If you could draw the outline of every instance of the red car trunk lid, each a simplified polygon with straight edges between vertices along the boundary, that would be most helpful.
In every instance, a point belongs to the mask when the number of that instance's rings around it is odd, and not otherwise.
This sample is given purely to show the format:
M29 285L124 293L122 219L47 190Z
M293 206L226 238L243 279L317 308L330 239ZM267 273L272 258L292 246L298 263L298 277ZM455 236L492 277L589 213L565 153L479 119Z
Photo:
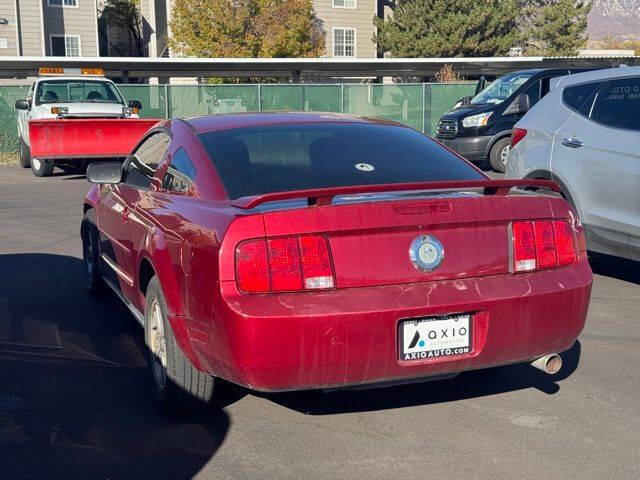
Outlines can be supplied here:
M509 248L508 225L512 220L521 219L551 218L553 214L548 197L528 195L488 196L467 194L415 199L400 198L390 201L373 201L363 197L354 202L263 212L266 237L321 233L328 237L336 275L337 288L408 283L431 280L453 279L505 273L509 271ZM418 268L409 255L412 242L422 235L434 236L443 247L443 262L432 271L425 271Z

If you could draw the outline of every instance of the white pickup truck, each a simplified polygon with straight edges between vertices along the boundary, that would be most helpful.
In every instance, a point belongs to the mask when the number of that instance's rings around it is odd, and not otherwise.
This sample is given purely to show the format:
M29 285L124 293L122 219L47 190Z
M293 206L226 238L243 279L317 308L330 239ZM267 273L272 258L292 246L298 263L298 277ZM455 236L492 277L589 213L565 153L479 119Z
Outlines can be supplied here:
M55 165L70 165L79 171L86 169L88 159L70 156L69 158L32 158L30 135L30 124L31 120L59 119L138 119L137 111L141 108L141 102L134 100L126 102L115 84L104 77L101 69L42 68L39 72L39 76L31 86L26 99L16 101L15 106L18 111L18 128L20 152L20 165L25 168L31 167L34 175L41 177L50 175Z

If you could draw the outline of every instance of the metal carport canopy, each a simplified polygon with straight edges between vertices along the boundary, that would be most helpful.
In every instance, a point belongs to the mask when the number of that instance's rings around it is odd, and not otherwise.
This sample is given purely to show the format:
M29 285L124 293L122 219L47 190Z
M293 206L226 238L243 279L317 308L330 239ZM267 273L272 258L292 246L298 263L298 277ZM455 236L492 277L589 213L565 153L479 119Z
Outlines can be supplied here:
M39 67L103 68L107 76L156 77L192 77L209 76L258 77L262 76L271 77L305 76L312 77L330 76L355 77L404 76L410 75L421 76L434 75L443 65L450 64L462 75L501 74L511 71L530 68L573 67L609 67L624 63L630 66L639 64L640 57L520 57L434 58L394 58L356 59L334 58L191 58L185 57L163 58L126 57L0 57L0 77L6 78L36 76Z

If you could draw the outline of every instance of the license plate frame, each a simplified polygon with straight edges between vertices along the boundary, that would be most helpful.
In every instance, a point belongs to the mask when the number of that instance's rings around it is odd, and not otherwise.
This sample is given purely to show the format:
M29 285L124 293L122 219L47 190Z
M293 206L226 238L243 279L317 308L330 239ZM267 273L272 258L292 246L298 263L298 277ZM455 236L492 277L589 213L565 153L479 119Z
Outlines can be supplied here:
M414 318L401 320L398 325L399 360L407 362L413 362L429 360L445 357L451 357L471 354L473 350L473 315L469 313L440 316Z

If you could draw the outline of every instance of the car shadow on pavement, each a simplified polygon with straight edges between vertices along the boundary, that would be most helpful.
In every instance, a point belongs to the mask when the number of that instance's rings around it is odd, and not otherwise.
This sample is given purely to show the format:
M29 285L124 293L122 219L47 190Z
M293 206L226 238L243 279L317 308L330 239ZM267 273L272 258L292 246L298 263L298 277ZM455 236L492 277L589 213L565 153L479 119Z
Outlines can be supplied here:
M69 256L42 254L0 255L0 265L4 287L0 293L0 459L0 478L192 478L209 462L225 439L230 427L230 420L223 408L236 397L222 398L200 415L183 418L168 417L153 404L146 363L146 351L142 330L113 294L96 299L85 293L82 260Z
M558 383L567 378L577 369L580 359L581 343L577 340L570 349L562 353L563 368L556 375L548 375L526 364L516 364L488 369L465 372L451 379L434 381L367 390L341 390L326 392L316 390L312 391L257 394L278 404L305 414L316 415L374 411L440 403L480 397L533 388L548 394L555 394L560 388Z
M593 273L640 285L640 262L630 260L608 255L589 252L589 262L592 269Z

